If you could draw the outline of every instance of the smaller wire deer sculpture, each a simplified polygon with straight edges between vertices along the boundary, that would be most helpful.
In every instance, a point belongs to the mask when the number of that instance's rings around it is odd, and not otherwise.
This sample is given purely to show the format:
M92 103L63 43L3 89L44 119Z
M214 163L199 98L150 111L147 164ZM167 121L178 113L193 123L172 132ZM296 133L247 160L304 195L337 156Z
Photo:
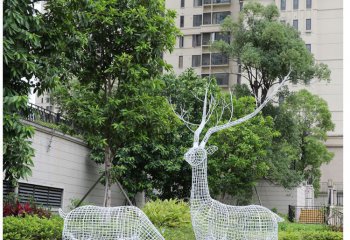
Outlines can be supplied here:
M63 240L165 240L162 236L144 213L139 208L132 206L109 207L87 206L83 206L77 208L66 214L59 208L59 214L64 220L64 227L62 237Z
M193 146L185 153L184 158L192 167L192 184L190 202L191 219L196 239L199 240L256 240L278 240L278 222L284 221L283 219L265 207L257 205L241 206L233 206L224 204L210 197L207 175L207 156L212 154L217 150L216 146L205 147L211 135L217 132L234 126L244 122L256 116L277 93L289 78L291 69L287 76L283 79L278 87L261 103L257 99L257 105L260 104L253 112L232 122L233 113L232 94L231 92L231 103L228 104L224 103L220 114L218 114L216 126L209 128L200 142L200 135L206 124L210 119L218 105L214 97L208 101L208 95L209 83L206 89L203 106L202 118L200 124L196 124L189 122L187 113L182 107L180 115L173 109L175 113L186 125L194 134ZM229 109L231 115L229 120L225 124L219 125L225 109ZM192 130L193 126L196 126L196 130Z

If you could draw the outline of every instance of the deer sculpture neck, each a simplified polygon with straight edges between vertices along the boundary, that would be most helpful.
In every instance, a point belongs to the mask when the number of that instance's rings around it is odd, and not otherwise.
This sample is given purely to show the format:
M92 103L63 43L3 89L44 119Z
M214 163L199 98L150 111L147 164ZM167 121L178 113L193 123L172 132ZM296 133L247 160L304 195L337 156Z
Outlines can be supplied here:
M207 200L211 199L209 191L209 189L207 177L207 159L205 159L202 163L196 166L192 167L192 184L191 195L191 199L196 199Z

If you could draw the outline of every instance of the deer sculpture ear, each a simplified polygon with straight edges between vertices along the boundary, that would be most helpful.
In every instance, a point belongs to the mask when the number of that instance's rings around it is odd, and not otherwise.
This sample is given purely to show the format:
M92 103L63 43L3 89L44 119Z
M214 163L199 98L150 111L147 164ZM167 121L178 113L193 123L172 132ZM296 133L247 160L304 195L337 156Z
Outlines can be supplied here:
M206 150L208 155L212 155L214 152L218 150L218 147L213 145L206 148Z

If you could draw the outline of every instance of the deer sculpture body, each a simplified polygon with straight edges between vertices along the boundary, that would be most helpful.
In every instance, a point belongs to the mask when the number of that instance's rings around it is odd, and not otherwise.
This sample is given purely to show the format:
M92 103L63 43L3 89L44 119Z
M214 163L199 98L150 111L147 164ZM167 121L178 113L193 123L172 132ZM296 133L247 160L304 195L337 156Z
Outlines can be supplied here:
M218 125L218 120L216 126L209 129L200 142L200 135L205 125L209 120L214 111L214 109L217 105L212 97L209 102L207 98L208 92L208 87L206 91L203 106L202 120L194 132L194 141L193 146L185 153L184 158L192 167L192 183L190 203L191 219L196 238L198 240L278 240L278 222L284 221L279 216L263 206L256 205L242 206L233 206L224 204L210 197L207 175L207 157L217 150L217 147L213 146L206 147L206 143L211 135L216 132L239 124L248 120L258 114L265 105L273 98L289 77L289 73L271 95L265 99L255 111L235 121L231 121L233 112L232 99L231 94L231 117L229 121L222 125ZM191 129L194 124L185 119L185 115L183 112L176 115ZM220 118L225 110L228 105L224 105Z
M66 214L60 209L59 212L60 216L64 219L64 227L62 237L63 240L131 240L165 240L162 236L144 213L139 208L132 206L109 207L87 206L83 206L77 208Z

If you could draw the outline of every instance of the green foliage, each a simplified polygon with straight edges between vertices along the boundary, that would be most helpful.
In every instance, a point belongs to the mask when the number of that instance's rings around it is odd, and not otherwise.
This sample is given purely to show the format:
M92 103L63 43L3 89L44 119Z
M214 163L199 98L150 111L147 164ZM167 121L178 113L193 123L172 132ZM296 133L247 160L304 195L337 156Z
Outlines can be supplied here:
M7 90L4 91L3 106L3 110L4 114L3 119L3 129L4 133L3 138L4 143L3 148L3 169L5 173L5 180L9 181L14 185L16 185L16 179L24 178L31 174L31 167L33 166L32 157L34 157L34 151L31 146L31 142L29 139L33 137L34 133L33 127L26 125L21 122L21 118L19 114L20 111L26 111L28 98L27 96L20 96L12 94Z
M319 182L321 174L320 167L322 164L327 163L333 158L333 154L327 148L324 143L327 139L327 132L335 129L331 119L331 115L326 101L317 96L312 94L306 90L302 90L290 94L281 106L270 113L275 116L275 122L277 130L282 134L275 139L275 143L269 155L269 159L273 162L271 170L271 178L287 187L291 187L296 185L302 180L307 180L313 184L316 191L319 189ZM284 159L283 164L279 159Z
M160 96L163 84L158 78L163 68L170 67L162 60L162 53L173 48L178 31L175 26L175 11L166 10L164 0L138 1L131 0L83 1L64 1L51 1L49 5L52 21L59 29L68 24L75 32L84 39L79 47L83 51L79 58L70 57L71 64L66 70L71 74L66 76L68 82L57 88L55 100L61 106L66 118L73 122L76 127L84 130L83 136L92 149L91 159L100 164L105 163L106 176L103 182L108 185L107 192L113 182L119 179L132 198L139 191L151 191L154 187L151 183L156 180L155 174L165 168L171 168L169 162L160 164L156 163L163 159L167 159L168 151L163 145L171 133L171 126L175 123L165 98Z
M63 219L57 216L51 217L50 219L44 218L40 218L36 216L27 216L23 217L7 217L3 218L3 239L14 240L20 240L24 239L33 240L62 240L63 223Z
M219 150L208 159L208 167L209 185L211 190L214 195L223 195L228 194L232 196L236 196L238 200L238 204L245 204L249 203L251 199L253 186L261 179L267 176L271 167L269 162L266 158L268 152L267 149L271 147L273 138L280 134L274 128L273 120L270 116L265 117L261 114L248 121L243 123L236 127L227 129L212 136L208 144L213 145L220 146ZM254 97L242 97L233 101L234 109L234 118L237 119L246 115L254 111L255 105Z
M174 228L159 228L160 233L161 233L166 240L195 240L195 237L194 232L191 225L189 224L186 226Z
M233 58L240 58L243 73L249 82L251 90L257 100L264 100L268 91L272 86L280 81L289 71L292 67L291 79L294 83L298 82L309 83L310 79L315 77L321 79L329 80L330 76L330 71L326 65L321 63L319 64L315 63L314 56L307 49L304 42L297 31L292 26L281 23L278 18L279 13L276 5L269 5L265 6L257 2L248 2L244 6L239 18L239 22L235 22L228 16L222 24L222 30L231 34L232 43L227 43L223 41L215 42L213 47Z
M20 120L19 113L27 113L28 94L31 88L40 94L44 91L54 87L58 80L65 72L60 67L65 61L64 50L68 49L71 54L75 53L77 49L68 47L70 41L64 35L60 34L54 36L49 20L41 13L35 9L33 1L29 0L6 0L3 5L4 7L4 22L3 26L4 46L4 53L3 57L4 65L4 87L3 91L4 97L4 114L3 118L4 140L4 161L5 179L10 181L15 184L17 179L27 177L31 173L30 168L33 164L31 158L35 155L29 139L33 137L34 131L32 127L24 125Z
M191 219L190 215L189 206L188 204L180 200L173 199L167 200L160 200L158 199L154 201L147 202L143 209L143 210L148 217L152 223L161 228L164 227L169 227L173 228L184 227L190 224Z

